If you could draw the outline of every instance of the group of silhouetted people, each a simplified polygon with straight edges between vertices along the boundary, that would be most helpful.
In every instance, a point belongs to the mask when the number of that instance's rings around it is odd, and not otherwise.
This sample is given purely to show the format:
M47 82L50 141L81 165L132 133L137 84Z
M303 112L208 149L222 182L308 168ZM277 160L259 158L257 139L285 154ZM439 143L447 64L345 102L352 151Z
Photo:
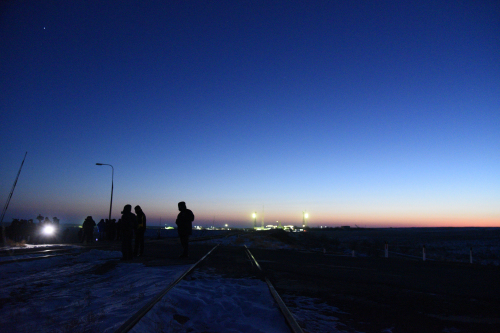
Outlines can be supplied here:
M122 214L121 221L122 260L129 260L136 256L142 256L144 252L144 235L146 228L146 215L138 205L134 208L135 214L132 211L132 205L126 204L121 214ZM133 248L132 246L132 240L135 232L135 243Z
M121 238L121 219L116 222L116 219L101 219L99 223L97 223L98 233L98 239L101 240L116 240L114 239L120 240Z
M96 238L101 241L103 240L107 240L111 241L116 240L122 240L122 227L123 223L121 218L117 222L116 219L101 219L98 224L93 220L92 216L88 216L83 223L82 227L79 234L79 238L82 243L92 242L94 238L94 227L97 226L97 232L98 234Z
M14 218L10 226L6 228L6 236L16 242L22 241L23 240L28 241L33 240L37 229L37 225L33 221L33 219L26 220L24 219L19 220Z
M56 217L54 217L52 222L48 217L43 218L40 214L37 218L39 221L39 223L35 223L33 219L25 220L27 219L14 219L9 226L5 228L6 236L8 238L15 242L25 241L28 242L36 242L37 238L40 233L41 228L46 225L51 225L55 227L59 226L59 219Z
M116 239L122 241L122 260L129 260L137 256L142 256L144 253L144 236L146 229L146 216L141 207L138 205L134 207L135 215L132 211L132 205L126 204L123 209L121 218L115 224L115 220L103 219L97 224L90 215L86 217L79 232L79 240L85 244L94 242L94 229L97 225L98 231L98 239L103 240L103 239L114 240L116 234ZM182 201L178 203L179 213L176 220L178 234L182 248L182 253L179 258L189 258L189 237L192 233L192 223L194 220L194 215L192 211L186 207L186 203ZM17 240L25 237L24 229L30 236L36 227L32 220L24 221L15 219L8 230L13 240ZM55 218L53 223L46 217L44 221L41 215L36 218L41 222L37 226L42 226L47 223L59 224L59 219ZM132 244L135 233L135 240L134 247Z
M122 212L121 223L122 234L121 232L122 242L122 260L129 260L136 256L142 256L144 251L144 233L146 229L146 216L139 205L134 208L136 214L132 213L132 205L126 204ZM192 233L192 223L194 220L194 215L192 211L187 208L185 202L179 202L178 205L179 213L176 220L177 229L183 251L179 258L189 258L189 237ZM135 242L133 250L132 248L132 239L135 232Z
M113 222L116 220L108 220L101 219L97 225L98 231L98 239L103 239L114 240L115 234L117 240L121 240L122 244L122 260L129 260L136 256L142 256L144 252L144 236L146 228L146 216L141 207L138 205L134 208L135 214L132 211L131 205L127 204L121 212L122 216L117 223ZM88 216L83 223L81 231L82 232L81 239L83 243L89 243L93 241L94 228L96 224L92 217L93 216ZM132 241L135 233L135 243L133 248Z

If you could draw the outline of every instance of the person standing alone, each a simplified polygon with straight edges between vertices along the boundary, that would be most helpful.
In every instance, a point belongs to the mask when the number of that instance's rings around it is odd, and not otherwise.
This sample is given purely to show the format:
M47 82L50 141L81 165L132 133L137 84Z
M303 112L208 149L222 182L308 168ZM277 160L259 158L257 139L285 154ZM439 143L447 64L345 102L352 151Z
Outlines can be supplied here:
M144 251L144 235L146 228L146 216L139 205L137 205L134 209L137 216L137 227L135 230L134 256L142 256Z
M192 211L187 208L185 202L178 202L178 208L180 212L177 217L176 222L178 233L183 251L179 258L189 258L188 249L189 237L192 233L192 223L194 220L194 215Z

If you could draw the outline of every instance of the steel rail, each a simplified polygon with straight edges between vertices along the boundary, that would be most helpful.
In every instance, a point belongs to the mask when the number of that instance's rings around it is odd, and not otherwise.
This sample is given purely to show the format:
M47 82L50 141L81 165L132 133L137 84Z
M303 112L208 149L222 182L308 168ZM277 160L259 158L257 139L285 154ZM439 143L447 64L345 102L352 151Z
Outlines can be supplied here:
M69 252L73 249L67 249L69 248L64 249L60 248L62 249L48 249L44 250L26 251L17 251L10 253L0 253L0 258L3 257L12 257L24 255L41 254L47 254L61 252Z
M35 260L48 258L68 255L73 256L79 255L83 252L91 251L94 248L87 248L83 247L81 252L71 252L72 249L62 249L46 250L34 252L19 253L10 255L10 257L14 257L24 255L40 255L35 257L17 259L13 258L12 260L0 260L0 265L19 262L33 261ZM42 255L48 252L64 252L57 254L48 254ZM9 256L3 255L0 257L5 258Z
M8 248L0 249L0 255L8 255L14 253L24 253L41 251L45 250L48 251L53 250L70 249L75 244L64 244L60 245L48 246L44 247L40 246L30 247L26 247ZM39 244L42 245L44 244Z
M149 302L142 308L121 325L114 333L124 333L130 331L153 307L157 303L173 288L187 275L199 264L215 250L220 244L218 244L213 248L199 260L194 264L179 277L166 288L159 293Z
M296 321L292 314L287 307L277 292L268 278L264 274L264 278L273 297L277 303L279 308L285 319L290 329L294 333L303 333L303 331ZM252 260L256 267L263 273L263 270L255 258L246 245L245 244L245 249L248 255Z
M81 253L64 253L62 254L54 254L46 255L35 257L28 258L16 259L10 260L0 261L0 265L4 265L6 264L23 262L32 261L49 258L61 256L72 255L74 256L79 254Z

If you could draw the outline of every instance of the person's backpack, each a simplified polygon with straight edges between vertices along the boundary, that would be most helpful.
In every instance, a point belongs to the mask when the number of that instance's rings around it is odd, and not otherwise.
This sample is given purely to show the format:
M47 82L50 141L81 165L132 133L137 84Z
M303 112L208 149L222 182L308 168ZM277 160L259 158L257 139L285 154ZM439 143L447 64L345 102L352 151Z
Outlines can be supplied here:
M142 216L138 216L137 219L139 220L138 223L138 228L143 228L145 227L144 222L144 215L140 215Z

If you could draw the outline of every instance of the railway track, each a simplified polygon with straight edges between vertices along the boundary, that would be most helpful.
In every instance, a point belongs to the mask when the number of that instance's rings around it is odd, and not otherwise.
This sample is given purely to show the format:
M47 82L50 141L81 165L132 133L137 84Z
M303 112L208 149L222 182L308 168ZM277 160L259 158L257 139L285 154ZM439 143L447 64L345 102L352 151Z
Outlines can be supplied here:
M289 310L275 289L271 282L264 274L263 270L255 258L246 245L245 246L245 250L248 256L252 259L252 263L257 267L264 276L265 281L267 284L271 293L286 321L289 327L293 333L301 333L302 330Z
M29 248L25 249L5 250L0 252L0 257L9 257L22 255L33 254L44 254L60 252L69 251L71 250L66 246L56 246L58 247L42 248Z
M75 249L69 248L57 248L55 249L37 249L17 250L11 253L5 253L0 254L0 265L30 261L38 260L43 259L61 256L68 255L74 255L78 253L70 253ZM22 256L28 256L30 257L19 258Z
M124 333L128 332L162 299L183 280L197 268L206 262L206 260L221 244L217 244L199 260L188 268L181 276L171 283L164 289L153 297L149 302L122 324L114 333ZM270 280L265 276L264 272L258 262L248 248L245 245L245 253L252 266L259 270L258 273L261 276L268 286L270 292L292 333L302 333L302 330L289 310L273 286Z
M213 264L223 267L230 265L230 261L235 258L228 258L227 253L232 253L236 251L218 244L203 255L200 253L194 257L202 258L193 264L174 281L154 296L148 296L152 299L140 309L124 321L120 320L123 324L115 332L128 332L161 300L166 296L182 281L186 281L186 277L202 266L203 268L212 267ZM270 293L274 299L277 307L283 315L284 320L290 328L290 332L303 332L273 286L262 270L261 266L247 247L241 247L234 254L235 257L239 257L239 265L232 266L236 275L242 278L253 278L257 277L266 282ZM60 247L53 249L32 249L21 251L16 251L15 255L10 255L14 259L0 262L0 265L18 262L39 260L56 256L77 255L90 250L97 249L117 250L119 242L108 243L98 242L91 245L82 246L81 251L75 251L71 249ZM97 270L105 269L116 265L116 259L111 259L99 264ZM215 259L212 254L218 249L224 248ZM177 239L166 242L172 246L176 246ZM178 265L183 261L174 261L168 265ZM23 255L32 255L35 257L27 258L18 258ZM220 262L220 257L228 260L225 262ZM210 238L203 237L198 240L203 241ZM6 258L9 254L4 254ZM241 269L242 265L246 268Z
M68 255L77 255L80 253L62 253L60 254L55 254L45 255L34 257L26 258L22 258L10 260L0 261L0 265L23 262L32 261L43 259L51 258L56 257Z

